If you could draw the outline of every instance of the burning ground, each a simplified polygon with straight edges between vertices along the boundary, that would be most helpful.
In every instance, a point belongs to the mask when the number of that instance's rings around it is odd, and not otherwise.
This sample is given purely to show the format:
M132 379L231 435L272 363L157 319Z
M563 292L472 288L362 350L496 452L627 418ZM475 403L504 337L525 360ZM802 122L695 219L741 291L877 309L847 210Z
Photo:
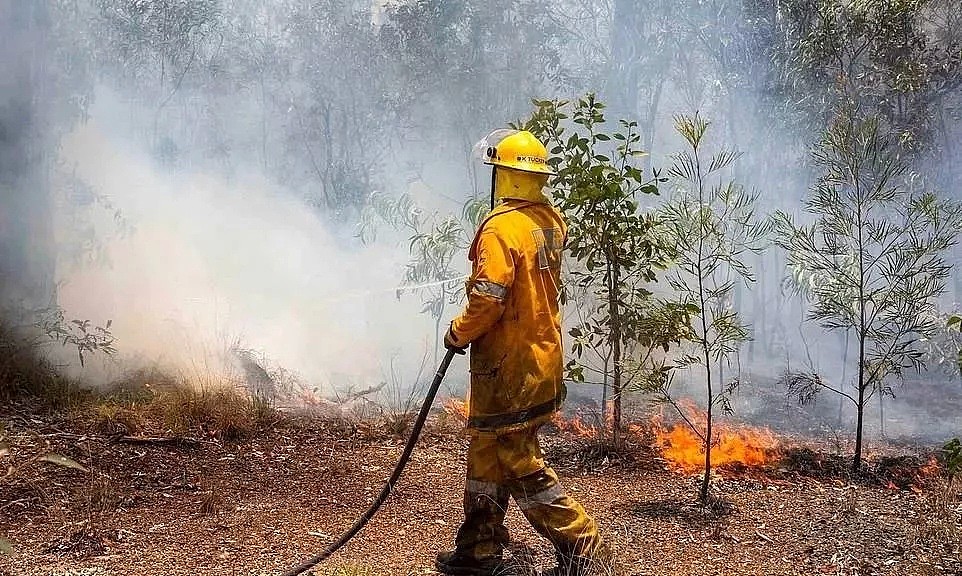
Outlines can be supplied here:
M1 418L9 439L20 455L54 450L78 460L89 472L38 465L28 466L0 488L0 532L16 542L19 554L0 565L1 574L186 574L272 574L324 546L359 515L375 495L400 453L403 436L386 433L385 422L311 417L288 418L240 440L228 441L215 429L196 425L172 439L142 421L130 436L124 419L82 412L66 417L39 414L22 406L6 406ZM677 431L669 425L633 424L622 454L605 453L585 420L570 418L546 429L545 443L549 458L562 474L566 487L597 516L617 554L623 575L913 575L962 574L960 551L960 486L948 490L937 462L924 455L873 458L868 473L855 479L846 473L848 462L817 446L758 432L769 445L760 448L765 463L724 465L713 483L717 501L707 509L694 504L697 480L663 443ZM458 416L441 410L433 419L396 493L371 524L318 574L430 574L434 553L450 545L459 520L465 444ZM546 544L535 536L512 505L508 521L516 544L513 552L525 565L545 567L550 560ZM751 438L731 432L739 442Z

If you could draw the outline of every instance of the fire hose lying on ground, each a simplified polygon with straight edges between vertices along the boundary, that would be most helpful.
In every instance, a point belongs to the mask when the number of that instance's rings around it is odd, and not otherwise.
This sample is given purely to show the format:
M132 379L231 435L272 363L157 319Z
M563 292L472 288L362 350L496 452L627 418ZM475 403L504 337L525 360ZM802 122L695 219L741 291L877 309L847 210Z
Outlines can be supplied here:
M295 567L283 572L281 576L297 576L314 567L328 558L355 536L373 517L393 491L395 486L408 462L420 435L441 383L452 360L457 351L453 349L448 349L428 390L409 437L400 458L391 475L378 496L364 514L346 531L334 542L321 552Z

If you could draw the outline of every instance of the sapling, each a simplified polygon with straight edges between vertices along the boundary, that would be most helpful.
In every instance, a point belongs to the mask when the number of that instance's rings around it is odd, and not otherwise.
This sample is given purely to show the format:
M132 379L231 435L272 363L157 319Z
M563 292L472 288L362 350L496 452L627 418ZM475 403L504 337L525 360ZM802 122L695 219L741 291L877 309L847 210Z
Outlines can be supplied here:
M788 266L806 271L814 280L804 295L810 306L807 318L827 330L851 332L857 344L857 375L853 386L814 374L789 374L789 390L804 403L813 402L823 389L840 395L854 405L857 415L853 469L858 470L862 462L864 410L874 395L894 397L893 382L901 382L906 370L921 370L926 362L923 340L932 338L940 327L936 299L943 293L950 268L944 254L955 244L962 218L962 205L939 198L932 192L910 193L906 165L899 157L893 136L887 133L877 117L861 118L855 108L845 108L839 113L816 148L813 160L822 171L803 207L813 221L805 226L783 211L775 214L776 243L787 251Z
M537 109L531 119L518 127L530 130L544 141L551 155L549 163L557 172L549 182L555 202L568 224L567 254L569 258L568 277L562 297L578 302L573 308L577 317L569 330L574 357L567 365L567 378L582 382L600 379L604 387L603 405L607 408L607 393L610 377L612 442L616 449L621 446L622 400L633 373L625 373L646 317L642 312L652 296L647 284L655 281L657 270L666 266L665 250L653 233L657 221L641 204L642 197L657 194L658 174L644 175L638 162L647 154L638 148L641 138L636 121L621 120L613 131L608 127L604 113L605 105L591 93L572 104L562 101L535 101Z
M676 293L676 306L691 315L690 331L685 337L689 344L675 365L675 369L695 368L704 375L704 399L705 421L703 427L686 417L674 395L672 372L653 387L657 400L672 405L702 441L705 454L704 472L699 494L701 502L708 501L712 463L711 456L716 409L729 414L732 410L730 399L740 382L738 377L722 380L721 367L737 357L740 344L750 338L749 329L733 305L733 292L737 282L752 283L755 277L743 257L762 249L771 225L755 217L755 196L725 176L725 171L739 158L736 152L723 149L710 153L706 151L705 138L710 123L697 114L690 116L680 116L675 119L675 127L686 143L686 149L675 156L668 175L675 185L675 194L660 211L660 221L674 248L675 259L667 280Z

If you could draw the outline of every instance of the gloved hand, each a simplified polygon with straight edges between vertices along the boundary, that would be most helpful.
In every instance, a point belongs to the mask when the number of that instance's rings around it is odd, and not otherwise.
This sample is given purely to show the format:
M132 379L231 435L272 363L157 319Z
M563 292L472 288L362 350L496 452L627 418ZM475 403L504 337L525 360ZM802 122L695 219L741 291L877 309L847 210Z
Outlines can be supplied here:
M453 334L450 327L449 328L444 337L444 345L446 349L453 350L460 355L464 355L466 350L467 346L461 346L457 344Z

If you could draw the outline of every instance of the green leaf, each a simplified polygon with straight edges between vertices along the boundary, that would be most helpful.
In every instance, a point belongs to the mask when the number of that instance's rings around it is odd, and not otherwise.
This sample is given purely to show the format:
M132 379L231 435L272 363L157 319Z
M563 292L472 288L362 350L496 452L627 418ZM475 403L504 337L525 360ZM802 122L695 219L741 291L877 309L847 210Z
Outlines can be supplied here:
M15 548L12 542L0 536L0 555L7 556L15 556L16 552Z
M51 463L60 466L79 470L84 472L88 472L88 470L74 460L62 455L53 453L42 456L39 461Z

